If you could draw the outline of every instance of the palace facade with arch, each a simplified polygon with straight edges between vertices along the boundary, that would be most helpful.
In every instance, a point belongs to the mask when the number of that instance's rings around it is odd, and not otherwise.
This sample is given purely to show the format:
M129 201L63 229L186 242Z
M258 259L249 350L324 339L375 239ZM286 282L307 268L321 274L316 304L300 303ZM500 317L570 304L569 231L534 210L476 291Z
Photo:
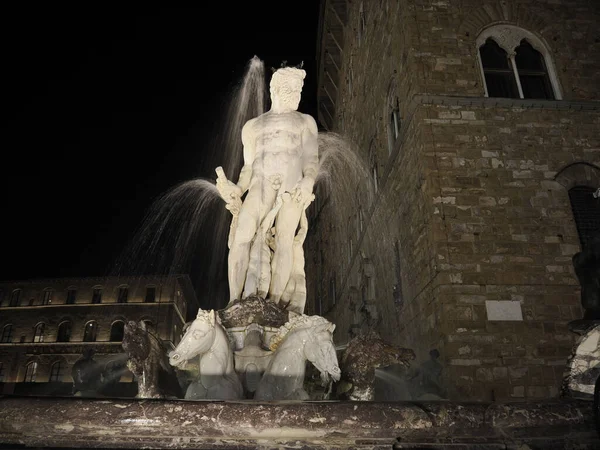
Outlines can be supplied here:
M362 330L375 329L388 341L416 350L416 369L427 363L438 366L436 396L457 400L515 400L558 397L568 357L578 336L569 329L569 323L583 317L579 286L571 260L600 229L600 201L594 194L600 186L600 14L599 4L591 0L553 1L405 0L357 1L325 0L320 5L318 111L320 126L348 138L358 149L369 175L357 180L343 202L329 202L326 188L316 186L320 201L310 206L311 236L306 240L308 308L336 323L335 341L341 346Z
M0 282L0 380L1 392L6 394L73 395L72 369L74 364L86 351L93 350L93 358L102 368L105 394L115 396L135 396L137 392L136 380L126 366L126 359L122 345L124 326L127 321L144 321L148 331L160 339L168 350L178 345L185 323L198 311L198 303L188 275L174 275L168 276L117 277L47 279Z

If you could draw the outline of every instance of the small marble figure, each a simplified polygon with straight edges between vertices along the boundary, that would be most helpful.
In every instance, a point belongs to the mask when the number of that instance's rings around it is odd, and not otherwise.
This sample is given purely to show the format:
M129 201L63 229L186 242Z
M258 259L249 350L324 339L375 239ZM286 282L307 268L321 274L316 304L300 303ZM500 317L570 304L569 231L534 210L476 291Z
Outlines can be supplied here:
M413 350L394 346L383 341L377 333L372 331L358 336L350 341L342 357L341 363L343 379L348 385L348 396L350 400L361 401L374 400L375 369L397 364L401 364L408 367L411 361L415 359L415 354Z
M136 377L138 385L138 398L160 398L179 397L181 393L177 377L173 369L168 363L165 349L161 341L155 336L147 331L145 322L128 321L125 325L122 346L128 356L127 367Z

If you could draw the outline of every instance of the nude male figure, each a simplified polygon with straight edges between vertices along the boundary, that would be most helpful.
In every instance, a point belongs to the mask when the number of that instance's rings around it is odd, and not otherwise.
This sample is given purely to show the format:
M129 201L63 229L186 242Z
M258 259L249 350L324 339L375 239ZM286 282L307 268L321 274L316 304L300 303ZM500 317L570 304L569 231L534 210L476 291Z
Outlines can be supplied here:
M241 296L255 293L244 289L248 270L252 243L265 218L275 205L279 194L284 200L277 205L278 210L275 220L275 238L268 297L271 302L279 303L292 273L294 249L294 240L301 216L313 197L312 193L318 169L317 127L313 117L297 112L306 71L288 67L277 70L273 75L270 85L272 105L270 110L245 124L242 131L244 162L237 185L220 175L216 185L234 216L228 263L228 273L230 292L230 304ZM241 203L241 197L247 192L245 199ZM249 290L254 290L254 282Z

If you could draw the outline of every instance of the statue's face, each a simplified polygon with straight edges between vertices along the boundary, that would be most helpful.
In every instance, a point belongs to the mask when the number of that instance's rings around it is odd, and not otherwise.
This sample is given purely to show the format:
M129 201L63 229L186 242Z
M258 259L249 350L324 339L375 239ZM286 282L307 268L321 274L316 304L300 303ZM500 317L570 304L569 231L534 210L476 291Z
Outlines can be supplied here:
M297 110L300 102L303 83L300 79L290 77L285 79L284 81L280 81L276 86L272 86L270 91L272 100L273 102L278 101L279 105L293 110Z

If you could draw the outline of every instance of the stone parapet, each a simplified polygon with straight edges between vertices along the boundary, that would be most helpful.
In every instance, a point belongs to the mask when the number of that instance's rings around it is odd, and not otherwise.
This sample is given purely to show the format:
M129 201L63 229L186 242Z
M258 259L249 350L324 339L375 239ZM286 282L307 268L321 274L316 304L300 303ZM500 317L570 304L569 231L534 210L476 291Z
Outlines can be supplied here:
M365 402L296 402L290 403L157 401L153 400L121 399L103 400L58 398L5 397L0 400L0 441L9 444L80 448L255 448L259 447L330 448L454 448L519 448L542 449L569 448L577 442L578 448L596 448L600 445L593 421L592 402L576 400L563 400L529 403L462 403L440 402L385 403Z

